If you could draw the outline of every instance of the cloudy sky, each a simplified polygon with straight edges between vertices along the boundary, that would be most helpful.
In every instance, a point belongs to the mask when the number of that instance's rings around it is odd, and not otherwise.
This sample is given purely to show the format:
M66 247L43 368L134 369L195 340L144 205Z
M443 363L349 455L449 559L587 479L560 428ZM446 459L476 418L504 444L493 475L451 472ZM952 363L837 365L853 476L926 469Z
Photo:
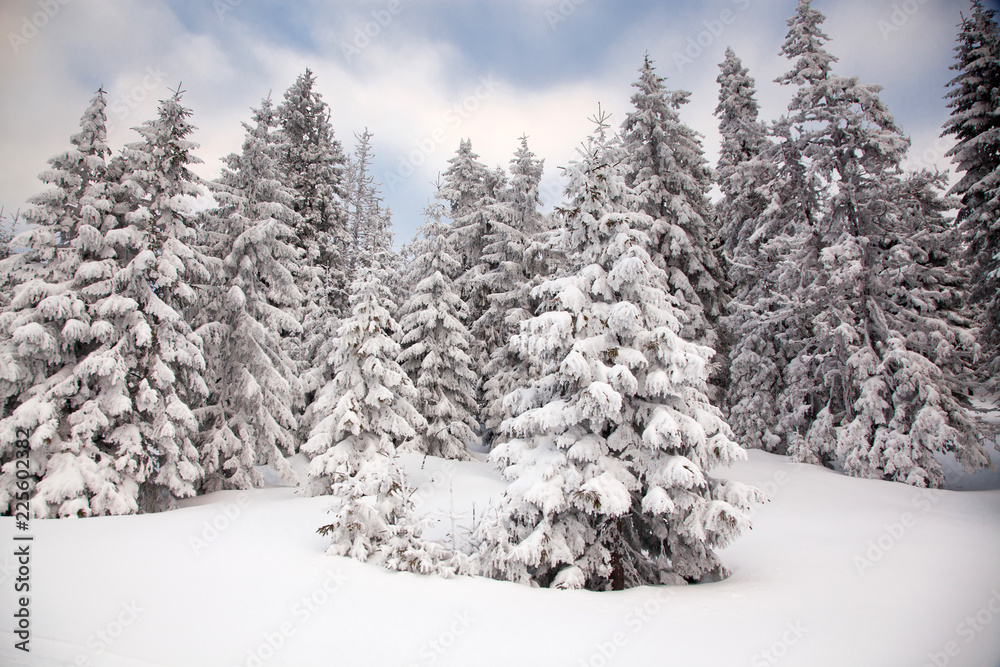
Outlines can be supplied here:
M731 45L757 79L763 118L772 119L783 111L791 92L771 82L789 66L777 55L797 0L425 0L301 0L0 0L0 156L0 204L14 210L41 187L36 177L51 156L65 149L93 92L102 85L109 95L110 142L116 149L138 137L130 128L155 115L156 102L182 83L185 103L193 109L201 176L217 176L222 156L239 148L250 109L269 93L277 100L307 66L317 74L319 90L330 105L337 138L353 151L354 135L367 127L374 135L375 174L394 213L398 241L407 241L421 224L421 212L433 193L433 183L464 136L489 166L506 165L524 133L534 151L546 160L543 202L551 207L561 196L558 167L567 164L592 127L588 120L600 103L619 124L629 108L630 86L647 51L670 87L693 91L681 117L705 136L705 151L714 164L719 141L713 111L717 101L718 63ZM885 86L883 98L913 143L910 165L948 167L939 133L948 112L942 97L951 74L956 28L968 0L814 0L813 6L827 15L828 49L840 59L835 71Z

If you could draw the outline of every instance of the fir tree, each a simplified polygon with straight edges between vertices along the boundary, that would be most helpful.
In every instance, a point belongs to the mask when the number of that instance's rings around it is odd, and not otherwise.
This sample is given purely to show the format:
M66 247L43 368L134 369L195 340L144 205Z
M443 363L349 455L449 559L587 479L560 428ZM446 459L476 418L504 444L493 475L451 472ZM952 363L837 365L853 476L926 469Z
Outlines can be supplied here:
M516 227L531 239L545 230L545 222L541 212L540 185L544 168L544 159L538 159L528 146L528 136L522 135L519 140L519 145L510 163L509 170L511 174L510 185L506 198L515 212Z
M944 127L944 134L954 137L957 145L948 152L962 177L952 190L962 201L957 220L964 235L972 275L970 295L973 302L981 311L980 338L984 352L982 370L990 387L996 389L1000 371L1000 37L994 11L986 9L980 0L973 0L971 16L963 18L956 51L956 63L950 68L959 74L949 83L948 106L952 109L951 117Z
M229 155L213 196L222 206L218 213L225 240L224 269L213 314L215 321L202 328L210 354L211 396L208 406L198 413L203 424L202 462L206 472L205 489L253 487L263 482L253 465L267 463L290 481L296 478L283 457L296 451L295 433L296 421L291 410L300 389L294 365L282 343L282 336L299 334L302 329L296 318L302 297L293 277L299 255L291 243L297 216L290 207L294 194L282 185L278 168L278 146L273 135L277 120L269 98L253 114L254 125L244 124L246 132L241 153Z
M519 332L521 323L533 315L531 290L538 282L538 276L543 270L539 257L545 222L539 211L540 204L539 189L544 161L538 160L528 146L527 137L522 136L518 148L510 162L511 183L501 198L511 212L508 223L496 223L484 249L484 259L494 267L484 278L490 306L477 323L477 329L491 332L480 336L485 341L489 359L482 371L482 377L484 440L491 440L498 426L507 415L503 407L503 399L514 387L526 370L518 355L508 348L508 343L513 335Z
M714 212L707 196L712 184L711 171L704 156L700 136L681 121L677 110L689 101L690 92L668 90L646 56L632 100L634 108L627 116L622 126L624 158L630 170L628 182L638 195L639 210L653 218L654 223L650 231L655 250L654 259L668 275L671 290L681 303L684 338L720 351L722 343L717 330L717 322L725 305L723 295L723 273L712 246L717 232Z
M189 169L201 161L191 153L198 146L188 138L195 128L187 121L192 112L181 105L181 90L159 104L158 118L136 128L143 140L126 146L122 183L124 190L124 227L107 235L122 266L114 278L115 291L99 307L102 312L114 313L121 337L109 356L124 367L124 385L132 409L119 415L120 424L111 434L119 448L116 466L139 481L139 508L144 511L155 511L172 507L176 498L194 495L204 473L199 460L197 419L193 411L207 397L208 389L202 374L205 369L202 339L191 331L189 311L201 303L195 290L209 284L218 267L198 246L196 220L184 198L205 194L200 181Z
M779 165L782 176L773 188L780 199L797 202L798 209L769 208L781 221L770 245L782 252L771 279L784 296L787 319L798 323L780 402L779 428L791 454L801 460L842 465L849 474L888 479L921 486L939 486L944 478L935 455L951 452L970 471L988 462L978 436L980 432L967 409L964 380L974 343L968 322L963 320L955 289L962 279L944 253L952 233L941 213L945 206L933 188L937 181L924 174L905 179L898 168L909 145L878 96L879 88L831 73L832 56L823 50L822 16L802 0L790 21L783 53L795 63L779 81L799 86L789 106L788 129L780 154L795 161Z
M477 369L482 371L494 351L503 345L516 326L516 322L508 322L507 317L511 308L519 308L522 304L516 301L519 289L525 282L524 260L529 238L520 227L514 209L507 200L510 194L505 173L498 168L488 181L488 190L492 193L479 202L478 214L482 227L482 249L478 262L459 277L459 282L470 308L479 313L470 328L479 344L481 355Z
M9 448L20 431L29 435L31 469L39 477L32 500L33 511L39 517L123 514L137 511L137 481L117 468L118 452L108 427L118 414L129 407L129 398L111 390L121 378L121 368L94 363L96 351L115 339L112 325L97 306L112 290L112 278L118 267L105 236L118 225L111 213L104 91L99 89L81 120L81 131L70 139L74 148L50 160L51 168L40 175L42 181L55 187L32 199L27 217L38 226L17 238L16 243L28 251L9 257L2 265L4 272L20 277L11 302L0 315L0 330L4 331L4 342L0 344L0 372L4 420L0 421L0 443L8 443L0 452L0 506L6 512L16 488L16 473Z
M86 305L82 294L72 290L73 280L80 264L90 258L80 238L84 198L88 198L88 226L102 227L104 219L96 205L107 208L105 201L92 199L105 185L109 150L105 142L106 104L103 90L98 90L81 120L81 132L71 137L72 149L49 160L51 168L38 175L41 181L53 187L30 200L31 207L25 213L25 221L36 226L17 236L16 244L25 248L25 252L13 254L2 263L3 272L10 288L19 285L18 302L7 309L5 324L9 327L17 319L27 316L31 320L44 323L50 316L37 311L38 304L55 290L66 291L76 304L68 310L82 313ZM18 362L8 357L11 367L2 377L10 382L0 385L0 417L9 414L10 403L22 391L30 388L47 375L52 366L64 366L66 359L60 357L62 351L72 352L72 347L52 345L58 338L63 323L58 323L58 330L53 328L45 344L31 352L26 347ZM13 352L12 341L7 343L8 351Z
M778 348L782 337L781 324L771 313L781 303L768 279L773 266L765 249L764 213L770 203L763 186L773 181L775 159L765 126L759 122L754 80L732 49L727 49L718 79L720 94L716 113L722 138L717 176L723 197L716 206L723 246L730 259L727 263L729 284L732 296L723 325L731 342L728 392L729 424L745 446L780 451L782 440L774 433L777 414L776 397L783 391L784 350Z
M459 266L448 241L448 230L442 221L444 216L443 206L438 204L428 207L426 224L422 231L423 238L417 249L418 254L411 269L415 276L421 276L401 311L402 351L399 360L416 387L418 394L416 405L427 422L426 430L420 440L420 449L428 454L453 459L468 459L467 445L476 439L476 375L471 368L472 358L468 355L474 340L462 321L465 305L454 288L452 279Z
M578 269L565 277L547 281L534 290L543 311L523 325L513 344L523 356L538 356L542 374L509 395L517 416L503 423L504 438L491 455L512 482L503 506L479 527L481 567L487 575L536 585L581 586L596 589L702 580L725 573L714 552L748 524L741 511L755 493L738 484L713 480L706 472L744 456L719 413L705 397L710 350L681 339L681 303L672 297L669 276L652 260L654 219L637 205L642 195L627 185L621 152L606 138L606 117L598 116L598 132L584 149L582 159L570 167L570 203L566 206L567 244Z
M486 193L488 168L478 160L479 155L472 151L471 139L462 139L455 155L448 160L449 166L443 175L443 182L438 186L437 198L449 205L449 215L453 220L464 217L474 211L476 206ZM464 266L471 266L481 252L481 245L475 245L481 236L471 232L458 249L462 252L461 258Z
M391 213L387 207L383 209L379 186L370 172L374 157L371 147L371 134L366 131L358 139L355 155L348 165L348 194L347 201L351 233L353 238L350 256L353 263L350 273L354 275L375 260L387 275L394 276L400 271L400 258L392 247L392 232ZM330 319L322 329L328 333L313 344L316 351L313 355L315 361L303 374L303 387L308 396L315 396L317 391L329 384L339 369L331 365L337 343L337 321ZM313 401L310 400L302 419L302 431L307 439L318 418ZM393 303L397 302L398 295L409 293L397 280L387 280Z
M487 354L491 355L518 331L520 322L531 316L531 310L526 308L531 272L528 262L530 247L542 229L538 189L543 165L528 148L526 138L522 137L520 147L511 162L512 182L506 187L497 187L497 201L493 211L500 213L491 215L480 264L483 270L478 280L486 295L487 307L474 326L478 339L484 342Z
M396 456L398 446L410 444L427 425L412 404L416 397L414 386L396 362L400 349L394 338L399 329L390 314L391 305L385 273L375 257L359 273L352 287L352 315L341 324L330 365L339 371L317 398L317 422L302 450L310 456L310 492L331 494L335 500L333 522L318 530L332 539L329 555L348 556L394 569L429 572L435 568L434 550L420 542L420 523L413 517L412 504Z
M436 197L450 205L451 228L450 241L457 254L460 264L455 280L467 307L467 325L472 331L476 323L489 307L488 292L484 278L491 268L484 258L484 251L495 223L505 218L509 210L498 202L498 190L502 190L504 177L496 172L491 171L478 161L478 155L472 151L471 141L467 139L461 141L457 154L449 160L449 168L443 173L444 181ZM477 337L477 349L473 352L477 370L481 369L487 355L486 344L477 334L485 335L486 331L473 331Z
M367 129L360 135L356 135L357 143L353 159L349 161L347 172L347 203L352 246L351 257L355 268L369 256L367 249L372 245L374 237L379 234L391 234L391 217L388 209L383 207L383 200L379 192L380 185L371 173L374 157L371 141L373 136ZM385 268L392 271L397 267L387 264ZM392 265L397 262L393 258Z
M342 464L347 463L351 456L360 456L368 450L381 452L390 458L397 447L410 444L426 423L412 404L416 399L416 391L406 374L397 363L401 348L396 341L398 326L391 313L395 308L389 297L385 270L373 259L371 266L361 270L352 287L352 315L341 324L328 364L338 372L318 393L313 415L314 425L302 450L310 456L311 492L328 494Z
M303 338L297 361L306 369L315 367L320 355L319 348L322 342L334 334L336 321L347 310L351 241L345 204L345 156L331 126L329 108L315 88L315 77L308 68L284 94L284 101L277 109L281 128L279 163L285 185L295 193L291 207L299 216L295 230L295 241L304 258L295 278L304 293L306 310L301 317Z
M722 141L717 169L717 178L723 197L716 207L723 247L735 261L729 267L729 279L734 293L738 294L741 287L754 280L746 274L745 260L753 261L758 254L753 239L756 225L768 202L758 188L766 180L768 164L759 159L770 146L767 128L758 119L759 108L756 98L755 81L731 48L727 48L725 60L720 65L721 72L717 80L720 86L719 104L716 109Z

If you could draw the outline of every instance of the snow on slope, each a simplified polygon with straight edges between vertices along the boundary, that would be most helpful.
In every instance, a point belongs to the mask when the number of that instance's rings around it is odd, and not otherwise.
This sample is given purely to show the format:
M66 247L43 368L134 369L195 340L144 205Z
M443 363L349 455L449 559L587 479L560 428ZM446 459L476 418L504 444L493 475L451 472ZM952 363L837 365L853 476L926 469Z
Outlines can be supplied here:
M1000 491L929 492L891 483L847 478L822 468L788 463L785 458L753 451L750 460L723 473L765 488L773 500L754 512L754 529L722 553L734 575L722 583L676 588L642 588L613 593L542 590L477 578L440 579L386 571L349 560L324 556L327 540L314 532L326 519L327 498L298 498L290 488L218 493L191 501L182 509L155 515L32 522L32 652L29 660L12 648L12 519L1 518L0 664L212 667L476 665L707 665L1000 666ZM403 461L418 492L418 509L436 518L454 506L460 539L476 504L477 517L505 486L497 474L481 461L458 463L407 455ZM446 518L432 530L446 540L452 523Z

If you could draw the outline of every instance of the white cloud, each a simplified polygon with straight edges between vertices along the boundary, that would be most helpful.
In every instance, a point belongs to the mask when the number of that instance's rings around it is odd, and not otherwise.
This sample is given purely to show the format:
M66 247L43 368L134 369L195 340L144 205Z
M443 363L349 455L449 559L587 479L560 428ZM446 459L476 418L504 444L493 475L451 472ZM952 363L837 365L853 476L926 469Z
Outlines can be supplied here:
M14 57L1 57L0 153L18 158L0 163L0 203L14 208L40 188L35 177L50 156L65 149L94 88L103 83L109 96L114 146L137 138L128 128L154 116L156 102L182 81L204 164L197 170L208 178L218 173L221 156L240 147L243 120L269 90L276 101L306 66L312 68L331 111L333 124L347 151L353 150L353 134L367 126L375 135L377 177L385 179L422 153L414 174L386 194L400 224L400 241L413 234L437 173L444 170L461 137L469 137L486 165L507 165L522 132L529 135L531 148L546 161L546 183L550 188L592 128L588 120L600 102L618 124L624 118L643 54L648 51L670 87L692 90L691 103L681 110L682 118L705 136L708 158L714 162L718 141L715 116L718 65L725 47L731 44L757 79L763 119L782 114L791 92L772 82L789 65L778 53L794 1L718 0L653 12L663 20L643 20L647 10L630 9L636 18L605 34L599 49L589 50L586 39L560 56L577 75L539 89L515 78L506 62L475 62L453 41L426 38L426 6L407 0L358 55L346 56L343 49L388 1L372 0L356 5L315 2L297 18L309 18L307 34L297 44L284 39L244 2L221 21L209 10L204 25L187 28L165 0L71 2ZM860 75L865 82L886 84L886 99L905 101L891 108L921 154L933 147L947 113L942 100L957 18L957 6L927 2L887 35L879 20L892 21L893 0L816 0L815 6L828 15L829 49L841 58L836 71ZM524 14L522 38L554 39L541 13L559 4L545 0L521 0L510 9ZM38 5L31 1L5 0L0 5L0 34L13 32ZM558 26L560 38L572 36L596 15L596 3ZM680 67L676 57L700 37L702 52ZM477 87L484 92L480 78L492 76L496 90L476 98ZM717 29L726 10L734 20Z

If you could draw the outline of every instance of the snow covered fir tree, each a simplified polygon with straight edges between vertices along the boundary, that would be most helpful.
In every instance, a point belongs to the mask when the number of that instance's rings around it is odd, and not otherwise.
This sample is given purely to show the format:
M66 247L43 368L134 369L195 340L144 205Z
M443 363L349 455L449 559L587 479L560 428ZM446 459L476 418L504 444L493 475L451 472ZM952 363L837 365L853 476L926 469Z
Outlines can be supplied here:
M582 160L570 167L569 202L562 210L572 271L534 288L543 305L538 315L525 323L512 344L523 355L541 359L541 375L513 392L517 415L502 424L502 439L491 455L512 482L504 504L480 526L482 568L487 575L524 583L597 589L703 580L725 574L715 552L749 525L743 513L755 496L753 489L709 477L710 469L745 457L718 411L707 399L707 370L713 350L681 339L683 302L672 294L669 275L652 258L657 220L639 208L640 194L628 185L621 146L607 136L606 116L597 116L598 129L582 151Z
M530 372L530 360L522 359L509 344L513 335L519 332L521 323L532 317L535 304L530 290L547 276L556 272L560 263L556 257L550 218L542 215L539 189L545 164L529 148L528 137L522 136L514 156L510 161L510 184L502 199L510 210L507 223L496 224L484 250L494 269L483 278L488 283L490 307L478 321L478 330L493 330L491 345L488 341L489 358L482 372L482 395L480 416L484 443L490 445L503 419L509 416L504 400L520 379Z
M178 93L161 103L158 118L137 128L143 140L129 145L113 167L106 164L104 97L100 91L83 120L81 133L72 137L75 149L54 159L43 179L58 187L38 197L31 213L41 224L22 241L33 250L6 260L24 276L2 318L10 337L5 343L4 362L8 381L3 424L5 443L11 443L17 429L27 430L35 441L39 479L35 492L35 511L39 516L113 514L166 509L178 498L194 495L203 474L197 445L198 425L192 408L207 395L201 340L191 329L185 316L198 299L191 283L208 280L208 258L197 249L195 230L182 197L202 192L188 166L196 162L188 136L193 130Z
M209 321L199 328L209 355L210 396L206 406L199 411L203 439L202 460L206 474L206 490L220 488L251 488L263 482L254 465L265 462L291 482L296 478L284 458L296 451L297 421L292 409L301 390L299 375L281 338L302 333L298 315L303 297L294 279L300 254L292 243L299 216L290 208L295 194L280 181L276 112L268 97L254 113L253 125L247 125L241 153L228 155L224 172L214 187L213 196L220 205L211 228L216 232L219 255L223 257L223 272L205 309Z
M330 123L330 108L315 89L317 80L308 68L284 94L284 100L277 108L279 131L279 172L284 185L292 191L291 209L298 214L292 239L304 258L297 266L296 279L304 293L303 310L300 319L304 330L295 357L302 370L314 368L322 355L320 348L326 339L333 336L337 319L347 311L351 241L345 198L345 172L347 159Z
M107 163L110 151L106 143L106 94L99 90L82 118L80 132L71 138L72 149L49 160L51 168L40 175L42 181L55 187L35 197L26 215L38 226L16 238L17 246L27 250L7 257L0 268L14 283L13 294L0 316L4 338L0 345L0 406L0 460L4 464L0 484L3 507L9 508L17 488L11 448L19 432L28 434L31 445L31 464L39 479L31 502L36 516L83 516L132 513L138 510L138 480L117 468L121 452L112 439L114 419L132 408L124 386L126 369L114 351L117 341L112 278L122 268L109 254L108 233L119 226L113 212L112 180Z
M719 581L729 573L718 553L750 527L749 511L764 495L718 471L745 459L750 448L857 477L922 487L945 487L953 470L987 468L996 434L977 405L994 403L1000 369L1000 161L1000 36L995 13L979 0L960 19L950 84L940 94L951 113L942 129L957 176L904 169L911 142L880 97L881 88L839 73L820 14L810 0L797 0L780 53L788 70L764 90L732 48L718 66L715 111L721 141L715 170L706 159L706 139L689 124L694 94L672 88L643 54L620 125L599 109L593 132L563 172L564 196L552 199L539 145L551 151L552 137L512 136L488 167L465 132L427 190L422 230L399 247L379 177L384 148L364 124L346 152L334 123L354 116L351 98L331 94L308 68L279 96L261 99L215 172L200 177L197 135L179 86L122 147L108 145L108 92L96 91L65 151L51 158L21 218L0 211L0 510L12 515L19 487L14 442L28 436L32 513L42 519L163 512L194 496L283 484L330 506L323 533L331 555L418 573L475 574L532 586L597 590ZM412 478L437 484L444 465L506 485L468 519L468 538L443 545ZM762 119L758 96L791 98L780 118ZM476 139L477 150L492 156L496 145Z
M725 305L722 270L712 246L717 235L715 214L707 196L712 185L711 172L703 153L700 137L680 120L678 109L689 101L689 92L668 90L647 54L640 72L640 79L632 86L638 90L632 97L633 110L629 112L622 126L623 159L628 164L627 181L636 194L637 208L653 218L653 225L648 232L654 245L652 258L666 273L669 279L669 291L680 303L682 329L679 333L687 340L711 347L717 353L724 352L716 324ZM725 375L725 357L714 366L713 376ZM720 386L725 382L724 377L713 377Z
M781 320L790 330L779 335L789 341L783 355L771 360L784 366L774 423L766 425L767 438L781 437L783 449L797 459L833 465L857 476L891 479L921 486L938 486L945 480L936 455L951 453L970 471L989 463L980 431L968 408L967 377L974 354L974 333L962 307L962 272L946 251L955 241L954 227L941 215L946 206L936 191L941 179L927 173L905 174L899 168L909 144L878 97L879 88L832 72L836 58L824 50L823 16L806 0L800 0L781 51L794 65L778 82L795 88L787 118L776 124L776 143L764 153L777 166L768 182L758 184L773 200L756 221L754 234L761 246L749 249L751 267L773 262L763 280L780 301L766 311L748 301L743 317ZM743 323L750 337L740 342L743 349L767 344L754 335L775 330L773 323ZM756 373L740 376L747 389L729 392L739 401L752 400L762 381Z
M474 339L463 322L466 306L455 288L453 279L459 268L459 263L452 250L443 218L444 213L442 204L431 204L426 213L427 220L411 269L418 280L410 297L402 307L402 351L398 359L417 387L417 404L427 424L419 440L419 449L431 455L455 459L468 459L467 447L476 440L477 420L476 390L477 374L472 370L473 361L470 354Z
M302 450L310 456L310 492L332 495L334 520L319 531L332 538L329 554L378 563L393 569L428 572L434 567L433 547L420 542L420 524L413 513L407 486L395 457L398 447L410 445L427 425L412 404L417 391L395 360L399 355L399 345L392 339L399 329L389 311L392 307L385 273L376 257L362 270L352 286L351 313L339 329L332 365L339 369L332 381L321 390L317 403L320 416Z
M958 223L967 246L973 288L970 296L977 308L980 321L980 339L984 353L983 374L992 389L998 388L997 379L1000 375L1000 107L997 96L1000 85L1000 36L995 11L986 9L980 0L973 0L971 15L963 17L953 69L958 75L949 83L948 104L953 111L944 129L945 135L953 137L956 143L949 153L962 178L952 187L952 193L961 197Z
M780 439L774 432L777 419L777 397L781 394L783 370L780 321L770 316L769 310L779 302L772 288L765 280L771 269L768 253L763 250L756 226L770 203L760 186L773 180L775 163L763 156L771 145L767 128L758 119L759 108L756 98L756 83L732 49L727 49L718 80L720 88L719 103L716 109L722 141L716 175L722 195L716 207L731 299L722 326L731 342L727 403L729 407L729 423L745 446L772 450L780 447Z

